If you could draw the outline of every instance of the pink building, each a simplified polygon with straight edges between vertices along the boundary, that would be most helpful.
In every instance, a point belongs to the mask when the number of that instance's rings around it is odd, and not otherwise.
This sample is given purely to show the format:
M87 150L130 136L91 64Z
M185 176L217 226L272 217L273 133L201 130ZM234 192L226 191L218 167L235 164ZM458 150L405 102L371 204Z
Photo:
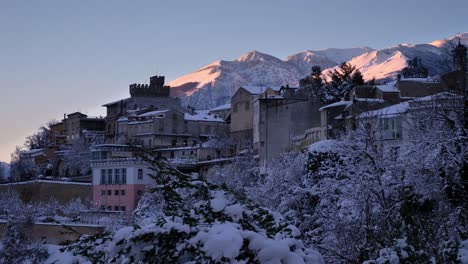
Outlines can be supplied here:
M102 210L113 211L123 211L131 213L135 209L142 194L148 187L154 184L154 180L148 175L149 171L146 165L140 160L134 157L126 145L105 144L97 146L93 149L92 156L93 188L93 205Z

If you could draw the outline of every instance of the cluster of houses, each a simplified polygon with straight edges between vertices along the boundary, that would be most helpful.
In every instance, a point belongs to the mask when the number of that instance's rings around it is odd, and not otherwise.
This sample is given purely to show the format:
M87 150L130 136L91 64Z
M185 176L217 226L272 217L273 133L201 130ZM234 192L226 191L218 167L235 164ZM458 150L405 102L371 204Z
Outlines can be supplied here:
M141 146L156 150L174 166L183 171L205 174L213 166L228 163L240 155L250 155L257 160L262 171L266 171L281 153L292 150L301 150L318 141L335 138L344 131L363 125L379 134L379 139L396 151L407 135L407 128L402 121L403 116L435 100L448 100L461 97L467 90L466 47L459 45L454 51L455 71L436 79L426 78L406 78L398 77L395 81L379 85L359 85L354 87L344 100L324 106L304 89L286 86L280 87L258 87L244 86L239 88L226 104L209 110L197 110L183 106L179 98L170 97L170 87L164 85L164 76L151 76L149 84L133 84L129 86L130 97L105 104L107 111L106 118L92 118L80 113L66 115L63 121L51 127L50 139L54 148L66 144L77 138L100 139L101 143L93 145L91 157L93 204L102 210L130 212L134 210L142 193L153 183L148 166L131 151L133 146ZM37 150L30 155L47 156L46 152ZM57 163L57 174L63 173ZM50 148L57 156L61 153Z

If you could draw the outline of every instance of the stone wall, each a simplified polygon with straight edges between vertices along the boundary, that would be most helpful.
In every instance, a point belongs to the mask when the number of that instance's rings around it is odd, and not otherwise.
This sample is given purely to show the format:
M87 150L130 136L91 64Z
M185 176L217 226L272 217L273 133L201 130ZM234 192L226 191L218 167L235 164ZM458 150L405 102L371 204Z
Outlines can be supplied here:
M27 203L31 202L35 203L42 202L47 202L51 199L54 199L62 203L67 203L77 198L81 198L82 202L92 201L92 185L89 183L77 183L67 182L49 181L38 180L32 181L14 183L0 184L0 192L6 192L9 190L15 191L19 194L22 201Z
M65 224L44 223L34 223L26 227L26 233L32 241L40 242L44 242L48 244L59 244L68 240L74 240L78 239L82 235L87 234L92 235L96 234L101 233L105 230L105 226L95 225ZM6 228L6 222L0 222L0 236L4 236Z

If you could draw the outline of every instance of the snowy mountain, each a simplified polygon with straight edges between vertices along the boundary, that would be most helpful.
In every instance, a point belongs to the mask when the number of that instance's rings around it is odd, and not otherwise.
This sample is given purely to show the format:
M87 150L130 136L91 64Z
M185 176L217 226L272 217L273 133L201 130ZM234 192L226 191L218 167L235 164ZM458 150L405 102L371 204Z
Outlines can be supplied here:
M249 85L262 86L266 85L271 86L279 86L287 84L293 84L303 77L295 65L288 63L277 58L257 51L252 51L243 55L235 61L217 61L202 68L197 71L181 77L169 83L171 87L171 93L175 96L186 96L186 103L197 108L207 108L226 103L226 102L239 86Z
M252 51L245 54L233 61L216 61L194 72L178 78L169 83L172 95L182 97L184 103L200 109L213 107L226 103L238 87L247 85L266 86L297 85L299 80L310 73L311 66L320 65L326 74L343 62L348 62L357 67L363 74L366 79L389 79L394 77L401 69L405 67L408 60L417 56L421 58L423 64L428 68L431 75L437 75L446 71L451 62L449 50L456 37L452 38L433 41L427 44L401 44L393 47L377 50L367 47L340 49L333 48L315 51L309 50L290 55L284 60L256 51ZM461 40L464 44L468 44L468 32L460 35Z
M318 64L323 69L330 68L340 64L360 55L368 52L375 51L371 48L367 47L361 47L363 48L358 48L340 49L332 48L316 51L309 50L291 55L284 60L294 65L299 69L302 76L310 75L311 67Z

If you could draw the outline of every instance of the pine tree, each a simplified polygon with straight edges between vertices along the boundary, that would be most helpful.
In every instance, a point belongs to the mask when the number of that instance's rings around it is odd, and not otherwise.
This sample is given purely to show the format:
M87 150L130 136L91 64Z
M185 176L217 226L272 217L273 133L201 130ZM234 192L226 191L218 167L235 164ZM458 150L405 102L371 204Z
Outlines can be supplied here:
M414 58L407 61L408 66L402 69L401 74L406 78L427 78L428 76L428 69L423 66L422 64L422 60L418 57L414 57Z
M334 69L330 74L331 80L332 78L331 84L333 87L338 88L344 84L345 83L351 83L352 78L353 74L356 69L356 67L347 62L343 62L338 69Z
M358 70L356 70L353 74L351 78L351 84L354 85L364 85L364 79L362 73Z

